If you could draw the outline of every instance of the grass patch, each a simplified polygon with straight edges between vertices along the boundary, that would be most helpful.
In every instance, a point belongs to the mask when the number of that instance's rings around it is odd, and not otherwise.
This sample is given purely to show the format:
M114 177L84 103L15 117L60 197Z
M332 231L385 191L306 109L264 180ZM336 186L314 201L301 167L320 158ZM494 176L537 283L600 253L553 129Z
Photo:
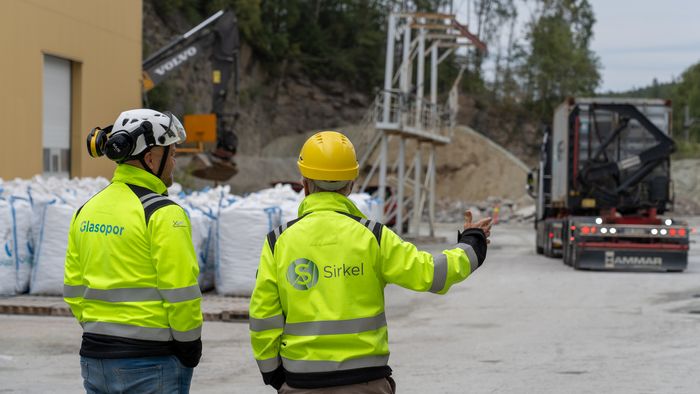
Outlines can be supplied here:
M690 141L689 142L683 141L676 141L676 152L671 157L676 160L681 159L700 159L700 142L696 142Z

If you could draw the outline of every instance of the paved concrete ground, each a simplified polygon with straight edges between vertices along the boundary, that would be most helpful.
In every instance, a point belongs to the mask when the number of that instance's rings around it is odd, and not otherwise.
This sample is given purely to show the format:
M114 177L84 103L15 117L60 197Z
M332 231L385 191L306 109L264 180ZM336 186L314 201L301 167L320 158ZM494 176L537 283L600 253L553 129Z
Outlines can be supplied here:
M472 278L452 289L448 295L417 294L392 286L387 289L387 309L390 331L391 365L401 393L699 393L700 388L700 245L695 233L688 271L674 274L597 272L575 271L556 260L535 255L533 251L533 233L529 224L496 226L487 261ZM80 327L70 318L1 315L0 320L0 393L73 393L82 391L77 354L80 340ZM204 356L193 380L192 393L269 393L274 391L263 386L249 348L246 323L207 322L203 332ZM439 234L454 237L454 226L441 226ZM431 251L440 250L444 245L424 245ZM700 218L692 222L700 226Z

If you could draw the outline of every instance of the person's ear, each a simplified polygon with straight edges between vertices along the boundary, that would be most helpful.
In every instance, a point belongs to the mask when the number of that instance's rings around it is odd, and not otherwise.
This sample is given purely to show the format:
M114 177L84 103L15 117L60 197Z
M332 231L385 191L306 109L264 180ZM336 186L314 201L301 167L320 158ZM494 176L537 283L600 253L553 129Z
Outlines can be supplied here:
M151 150L147 151L144 156L144 161L149 168L149 169L153 170L154 165L153 164L153 154Z

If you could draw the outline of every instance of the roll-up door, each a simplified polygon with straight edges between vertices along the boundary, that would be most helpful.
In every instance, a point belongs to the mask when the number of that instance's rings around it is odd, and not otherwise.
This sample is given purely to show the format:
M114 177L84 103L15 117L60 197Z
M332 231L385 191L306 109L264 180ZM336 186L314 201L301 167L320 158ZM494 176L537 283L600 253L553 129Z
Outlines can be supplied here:
M70 176L70 141L71 119L71 61L45 54L44 59L43 86L43 169L44 175L53 176Z

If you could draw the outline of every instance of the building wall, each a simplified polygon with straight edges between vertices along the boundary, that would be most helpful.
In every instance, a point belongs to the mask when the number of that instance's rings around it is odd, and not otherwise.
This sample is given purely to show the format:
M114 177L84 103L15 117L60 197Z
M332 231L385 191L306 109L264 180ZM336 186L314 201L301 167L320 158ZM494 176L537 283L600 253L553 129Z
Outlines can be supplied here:
M45 53L72 61L71 166L71 176L110 176L115 165L106 158L93 159L87 154L85 139L92 127L110 125L122 110L141 107L142 0L1 0L0 5L0 152L0 179L26 178L43 173L42 115L43 61Z

